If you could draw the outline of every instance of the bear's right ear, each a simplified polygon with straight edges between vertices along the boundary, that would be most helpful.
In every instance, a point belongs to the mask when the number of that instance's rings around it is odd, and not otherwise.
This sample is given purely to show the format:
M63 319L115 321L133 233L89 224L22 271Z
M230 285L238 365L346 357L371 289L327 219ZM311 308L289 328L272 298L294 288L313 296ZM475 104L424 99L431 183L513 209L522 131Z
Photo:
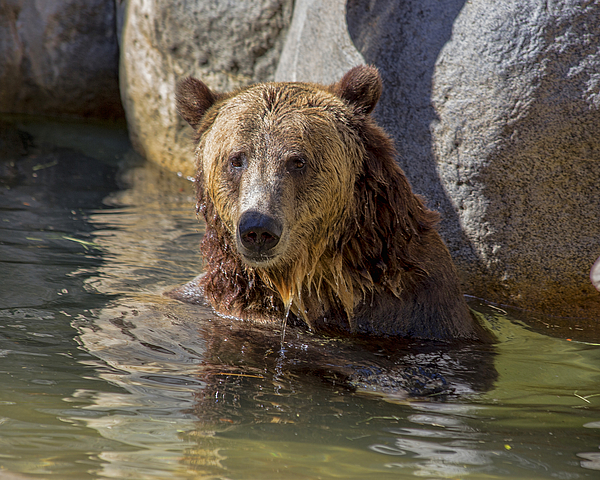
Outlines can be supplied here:
M366 115L371 113L379 100L382 90L382 80L376 67L366 65L362 65L353 68L346 73L340 81L331 85L330 90L336 95L345 100L359 112Z
M178 84L176 88L176 101L178 113L195 129L200 125L202 118L207 111L218 99L219 95L214 93L201 81L192 77L187 77Z

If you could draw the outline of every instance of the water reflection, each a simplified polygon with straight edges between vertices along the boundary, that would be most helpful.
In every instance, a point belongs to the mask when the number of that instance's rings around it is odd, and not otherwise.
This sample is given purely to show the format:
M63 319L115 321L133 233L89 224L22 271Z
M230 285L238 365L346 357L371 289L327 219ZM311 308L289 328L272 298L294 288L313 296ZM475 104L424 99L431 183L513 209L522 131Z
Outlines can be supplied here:
M103 378L126 389L130 395L126 399L114 394L97 398L89 410L110 412L111 421L101 417L85 421L110 439L118 438L133 446L141 447L137 440L131 441L131 426L136 425L141 432L160 432L163 425L179 433L179 441L168 440L170 454L177 450L203 472L208 468L213 475L217 465L228 469L247 448L238 451L238 442L256 441L255 448L274 442L287 442L306 454L318 447L337 450L336 459L343 455L349 466L357 448L362 458L371 456L365 442L381 433L373 426L383 419L392 419L394 424L403 423L411 404L401 374L405 365L360 349L348 341L315 337L299 331L288 332L285 350L281 352L278 332L240 326L239 322L215 318L209 310L170 301L150 303L146 298L146 302L128 301L102 310L92 319L77 322L81 340L87 349L113 367L114 371L103 374ZM375 369L385 372L386 388L390 389L390 377L398 377L390 395L378 390L374 374L368 389L354 379L357 374L364 383L364 370L371 372ZM153 442L147 462L156 462L159 457L169 465L168 457L156 456L157 443ZM110 458L119 462L136 462L126 452ZM444 397L434 396L437 400L457 395L451 388L453 382L449 381ZM397 404L386 403L366 392L377 392ZM135 452L132 457L137 458L143 453ZM408 355L410 361L420 356Z
M111 445L97 433L66 419L84 403L69 396L76 388L93 390L105 383L95 378L96 369L79 364L93 359L92 355L79 349L74 339L75 331L69 324L73 316L104 305L106 300L84 290L83 282L102 262L90 237L92 228L87 221L87 210L102 207L102 199L117 187L115 180L116 167L95 160L78 151L62 149L34 141L26 131L0 121L0 373L2 384L0 391L0 464L3 468L45 476L54 474L68 479L76 469L79 478L89 478L77 464L81 461L91 469L94 463L89 454L89 444L100 450ZM107 391L117 390L113 385L104 385Z

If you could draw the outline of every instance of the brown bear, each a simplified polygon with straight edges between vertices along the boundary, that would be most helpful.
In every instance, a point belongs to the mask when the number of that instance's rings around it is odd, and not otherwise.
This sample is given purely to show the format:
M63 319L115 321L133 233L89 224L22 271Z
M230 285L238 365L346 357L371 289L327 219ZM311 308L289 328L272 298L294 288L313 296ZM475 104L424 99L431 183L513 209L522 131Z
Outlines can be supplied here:
M199 80L188 77L177 86L178 113L196 130L197 208L207 223L201 246L207 271L185 286L170 292L171 297L198 303L206 300L218 314L278 325L287 321L306 324L312 331L432 339L484 339L486 334L473 318L461 292L453 260L435 228L439 215L426 207L422 198L414 194L402 170L396 163L393 142L370 116L383 90L379 74L375 67L363 66L352 68L340 81L328 86L309 83L260 83L228 93L215 93Z

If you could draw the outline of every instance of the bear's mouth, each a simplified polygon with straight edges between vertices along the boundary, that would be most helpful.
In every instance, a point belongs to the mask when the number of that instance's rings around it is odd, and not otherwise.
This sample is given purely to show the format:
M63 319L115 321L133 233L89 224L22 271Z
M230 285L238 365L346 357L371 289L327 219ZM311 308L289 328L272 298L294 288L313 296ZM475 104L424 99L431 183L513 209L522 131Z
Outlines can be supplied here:
M254 254L247 254L240 252L245 261L253 266L263 266L271 263L278 255Z
M248 265L252 267L259 268L273 267L279 257L280 256L278 252L271 251L267 252L257 252L249 251L240 244L242 243L238 240L236 243L237 249L243 261Z

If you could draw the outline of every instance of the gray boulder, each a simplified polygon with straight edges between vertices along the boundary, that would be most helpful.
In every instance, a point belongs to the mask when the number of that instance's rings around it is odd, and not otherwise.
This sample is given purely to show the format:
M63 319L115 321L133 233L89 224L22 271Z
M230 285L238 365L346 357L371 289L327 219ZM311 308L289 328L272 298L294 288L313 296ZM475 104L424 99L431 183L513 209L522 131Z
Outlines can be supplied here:
M0 1L0 112L54 115L71 115L114 119L124 117L118 87L118 48L115 24L115 0L76 0L12 1Z
M443 0L348 0L344 13L343 2L328 2L319 15L311 14L315 0L297 0L291 31L306 32L288 37L277 73L277 80L331 81L362 60L379 68L384 81L384 94L374 116L396 141L400 162L415 190L428 198L430 206L442 212L441 231L458 265L466 292L493 301L557 315L597 317L600 313L600 296L589 281L590 269L600 254L600 39L600 3L566 0L549 5L535 1L509 0L504 2ZM348 54L347 36L337 34L330 24L338 26L345 20L356 54ZM337 46L345 52L345 61L328 61ZM315 44L310 32L321 32L322 49Z
M149 160L186 175L194 175L194 159L191 130L178 115L175 109L174 89L178 81L191 75L201 79L210 87L218 91L225 91L257 82L272 80L292 12L292 0L231 0L215 2L208 0L182 0L167 3L125 0L118 23L122 25L120 75L121 93L132 141L136 149Z
M346 0L329 0L325 3L321 0L296 0L294 8L293 18L275 74L275 80L280 81L313 81L325 84L332 83L340 79L342 74L354 66L364 64L365 60L355 47L349 34L346 22Z

